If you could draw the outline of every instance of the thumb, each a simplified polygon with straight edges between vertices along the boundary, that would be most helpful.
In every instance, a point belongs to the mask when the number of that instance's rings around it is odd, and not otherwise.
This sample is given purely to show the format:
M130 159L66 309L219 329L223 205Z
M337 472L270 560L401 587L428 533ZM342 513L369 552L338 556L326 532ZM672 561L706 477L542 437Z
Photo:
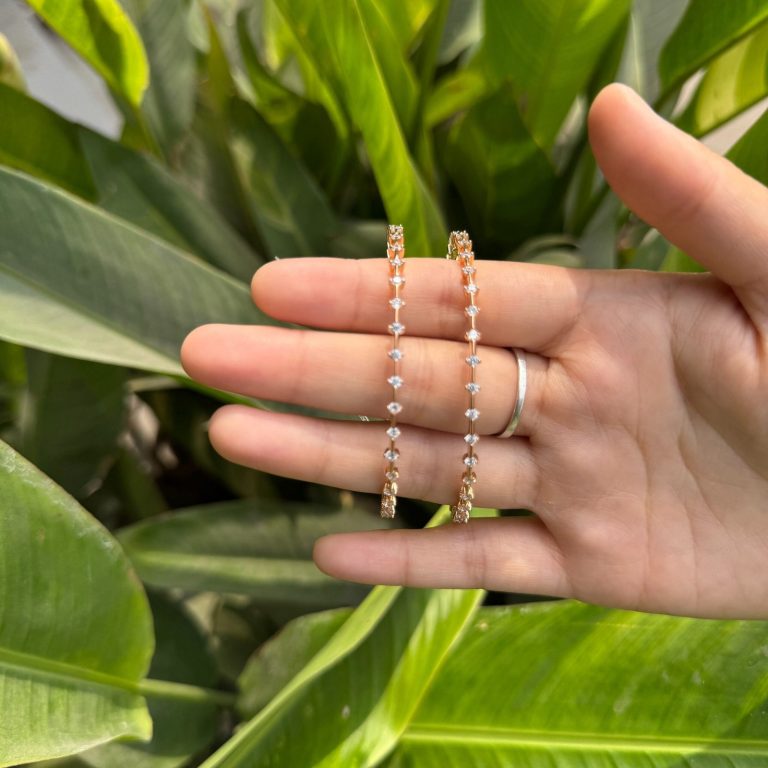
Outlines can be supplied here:
M730 163L659 116L629 87L612 83L600 92L591 106L588 123L590 140L597 161L611 187L630 209L679 247L732 287L757 326L768 328L768 189Z

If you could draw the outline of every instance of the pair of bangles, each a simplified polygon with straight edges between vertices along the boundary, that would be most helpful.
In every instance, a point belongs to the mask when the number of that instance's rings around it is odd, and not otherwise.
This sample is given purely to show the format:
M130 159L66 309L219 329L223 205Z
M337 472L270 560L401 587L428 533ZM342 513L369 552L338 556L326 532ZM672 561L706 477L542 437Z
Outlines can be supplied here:
M477 302L478 288L472 243L466 231L455 231L450 234L446 257L457 261L466 302L464 309L467 325L464 337L468 344L468 353L465 360L469 370L469 380L465 385L468 395L466 414L467 431L463 439L466 445L457 503L451 507L452 522L467 523L471 515L474 489L477 478L475 470L478 460L475 449L480 438L476 430L476 423L480 413L476 406L476 398L481 388L476 378L477 366L481 363L476 346L482 336L477 328L478 307ZM400 310L406 305L402 295L404 283L405 251L403 225L389 225L387 233L387 254L389 263L390 307L395 311L393 320L387 327L393 338L392 347L387 353L393 364L392 374L387 380L392 388L392 399L387 406L389 426L386 432L390 442L383 455L387 462L381 504L381 517L394 518L397 498L399 472L397 464L400 454L395 443L401 432L396 420L403 408L398 399L398 391L405 384L400 372L403 353L399 342L406 328L400 320ZM509 437L517 427L525 391L525 359L521 351L513 350L517 358L520 377L517 402L513 416L501 437Z

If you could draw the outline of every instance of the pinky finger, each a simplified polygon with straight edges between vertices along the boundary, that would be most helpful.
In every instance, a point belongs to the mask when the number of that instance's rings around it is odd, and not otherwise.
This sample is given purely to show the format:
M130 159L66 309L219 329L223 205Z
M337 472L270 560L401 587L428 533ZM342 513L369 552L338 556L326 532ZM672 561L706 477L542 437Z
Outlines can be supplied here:
M318 567L331 576L355 582L431 588L478 588L562 597L572 596L559 548L549 532L538 518L475 518L465 525L447 524L431 528L352 532L327 535L316 540L313 557Z

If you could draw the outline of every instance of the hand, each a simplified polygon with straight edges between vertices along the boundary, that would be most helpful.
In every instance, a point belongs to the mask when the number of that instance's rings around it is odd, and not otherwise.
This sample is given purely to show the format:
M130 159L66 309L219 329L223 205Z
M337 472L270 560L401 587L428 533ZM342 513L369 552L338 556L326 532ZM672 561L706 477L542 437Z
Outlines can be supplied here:
M660 118L626 87L612 84L596 98L589 115L590 142L607 180L631 209L711 270L711 274L663 274L639 271L591 271L485 260L478 262L481 350L477 506L532 509L531 518L485 518L423 530L351 532L323 537L315 544L314 559L326 573L354 581L436 587L474 587L571 597L608 606L709 617L768 617L768 190ZM383 260L301 259L271 263L257 271L252 286L255 303L277 319L344 333L264 327L208 325L191 332L181 349L185 370L205 384L250 395L354 414L381 415L389 393L387 263ZM401 427L400 495L454 504L462 466L466 375L463 300L455 263L443 259L409 260L407 266ZM231 460L277 474L372 493L381 492L386 438L382 424L327 421L227 405L215 412L209 438L220 453ZM528 393L518 433L507 440L491 437L505 427L513 408L517 375L512 346L528 350Z

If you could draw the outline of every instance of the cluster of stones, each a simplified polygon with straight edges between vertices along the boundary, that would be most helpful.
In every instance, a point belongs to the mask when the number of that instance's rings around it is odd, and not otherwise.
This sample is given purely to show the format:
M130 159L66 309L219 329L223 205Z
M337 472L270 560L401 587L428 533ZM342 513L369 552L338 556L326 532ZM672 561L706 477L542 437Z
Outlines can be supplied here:
M464 440L467 446L467 452L463 457L464 469L457 504L451 507L453 522L467 523L471 515L474 492L473 487L477 479L474 469L479 461L474 449L480 438L476 431L476 423L480 413L476 406L475 399L480 390L480 386L476 380L477 367L481 362L477 352L477 344L482 336L475 325L479 309L476 303L478 287L475 281L476 270L472 242L466 232L453 232L450 239L449 256L456 258L461 268L463 287L467 300L465 311L468 326L465 335L469 348L465 361L469 369L469 380L465 386L468 393L468 407L465 413L468 426Z
M391 349L387 353L393 364L392 374L387 380L392 389L392 398L387 407L389 418L389 426L386 433L390 443L384 453L387 463L381 503L381 517L393 518L395 513L399 474L397 463L400 454L396 446L396 440L401 433L397 425L397 416L402 410L402 406L398 399L398 393L404 382L400 374L400 363L403 357L399 342L406 328L400 321L400 309L406 305L400 294L405 282L403 274L405 259L403 229L402 225L389 225L387 236L387 254L389 262L389 283L391 287L389 304L394 311L394 318L388 329L393 338Z

